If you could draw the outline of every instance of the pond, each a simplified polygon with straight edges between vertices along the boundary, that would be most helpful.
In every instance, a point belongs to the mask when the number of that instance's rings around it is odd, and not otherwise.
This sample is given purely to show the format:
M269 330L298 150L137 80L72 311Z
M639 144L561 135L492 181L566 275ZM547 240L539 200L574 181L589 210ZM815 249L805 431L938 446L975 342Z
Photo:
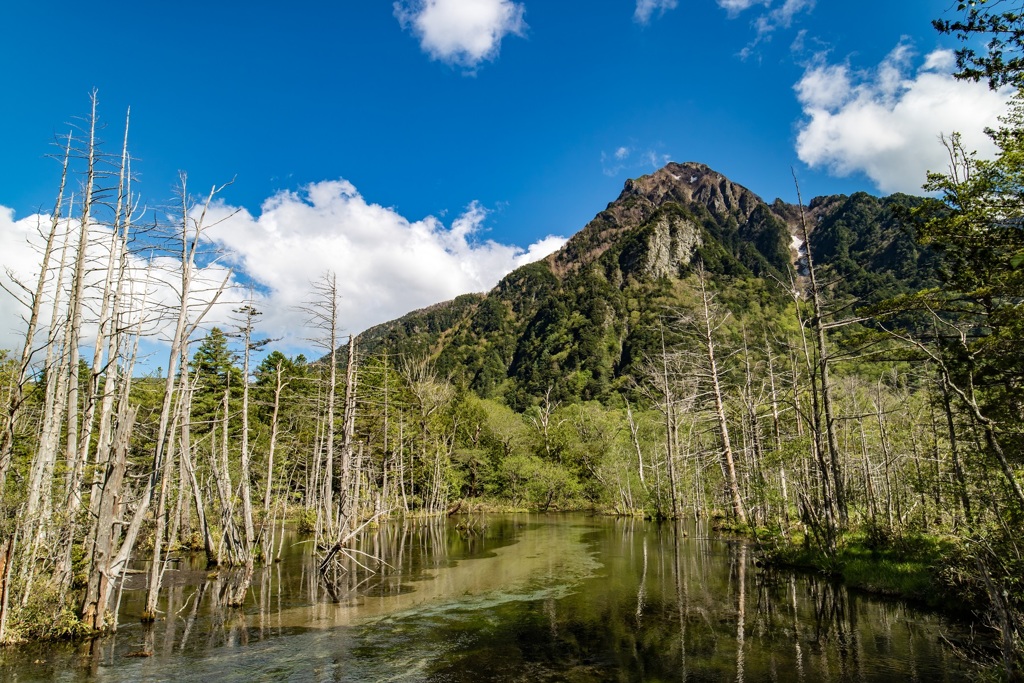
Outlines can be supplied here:
M967 680L973 671L942 644L950 624L903 604L862 595L812 576L756 568L752 549L743 541L717 538L697 526L588 515L526 515L458 516L452 519L383 524L362 534L350 555L336 564L327 583L318 576L311 542L292 534L285 537L282 561L257 571L244 608L228 609L220 599L228 570L211 573L182 557L167 572L160 619L150 627L140 624L145 592L132 580L123 587L118 633L85 644L14 647L0 654L0 678L6 681L280 681L946 681Z

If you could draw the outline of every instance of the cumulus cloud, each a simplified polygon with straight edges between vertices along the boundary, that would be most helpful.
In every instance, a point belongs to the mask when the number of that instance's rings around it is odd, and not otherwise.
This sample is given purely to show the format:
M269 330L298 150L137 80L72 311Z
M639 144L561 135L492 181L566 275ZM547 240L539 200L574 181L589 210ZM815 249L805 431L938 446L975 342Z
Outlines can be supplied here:
M203 259L191 308L200 310L227 276L227 288L205 320L205 326L234 327L232 311L248 299L263 313L258 320L259 335L282 340L275 345L291 352L317 353L307 338L315 335L307 326L308 314L300 310L314 298L313 284L329 272L335 273L340 297L340 326L352 334L412 311L469 292L487 291L512 269L543 258L564 245L564 237L549 236L525 248L481 238L489 211L475 202L447 226L433 216L411 221L392 209L366 201L349 181L339 180L314 183L299 192L282 192L266 200L257 216L223 203L213 205L205 218L208 225L206 248L219 254L217 260ZM145 298L149 317L145 330L156 340L166 340L171 332L170 320L158 321L154 313L175 304L174 257L146 254L135 257L130 265L140 282L135 301ZM0 206L0 260L21 279L34 285L39 261L37 223L48 224L48 216L31 216L16 220L12 210ZM25 328L20 318L23 308L9 295L0 291L0 348L19 349ZM93 228L100 244L110 232L102 226ZM152 357L151 366L165 362L166 348ZM92 283L90 297L98 297L99 283ZM103 257L100 247L90 258L99 263Z
M271 336L283 336L290 345L298 347L305 316L298 308L311 298L311 283L328 271L335 272L341 296L341 324L353 334L411 311L464 293L487 291L512 269L550 254L565 242L565 238L550 236L524 249L480 237L489 211L474 202L447 227L433 216L411 221L393 209L369 202L346 180L313 183L300 192L282 192L265 201L257 217L243 210L224 219L209 235L233 265L258 283L262 298L256 305L264 311L261 321ZM214 220L236 210L226 205L215 207Z
M26 333L29 302L38 280L45 238L51 223L50 215L38 214L16 219L12 209L0 206L0 251L3 270L3 283L8 291L0 292L0 348L19 353ZM151 243L145 255L129 255L122 301L126 302L122 324L126 329L139 330L157 345L169 339L173 332L175 317L167 313L177 308L180 286L179 263L174 257L162 254L156 243ZM193 272L193 293L189 300L189 308L194 320L197 313L206 308L222 285L224 290L207 315L208 324L230 325L231 310L247 296L246 287L235 278L224 264L208 258ZM86 253L87 273L84 282L85 309L82 332L82 347L91 347L94 343L111 238L110 227L93 223L89 227L90 245ZM64 290L68 287L73 249L77 240L80 223L74 219L59 226L50 262L34 346L43 348L52 317L55 282L64 243L69 245L68 266L64 273ZM142 360L141 364L155 366L166 361L166 348L150 360ZM62 294L61 307L67 304L67 291ZM149 344L147 348L152 352L155 344Z
M48 222L47 217L35 215L16 220L12 209L0 206L0 251L3 255L4 276L4 284L13 289L21 297L22 293L7 274L13 276L31 288L35 285L33 274L38 271L32 266L41 259L33 245L37 229L44 221ZM14 350L21 347L20 336L23 332L22 316L27 314L27 310L12 296L5 292L0 292L0 349Z
M532 244L524 251L520 253L515 257L514 262L515 267L519 267L525 265L536 262L557 251L566 243L566 237L550 235Z
M447 63L472 69L484 61L493 60L499 52L502 39L509 34L522 36L526 26L524 19L525 5L507 0L403 0L394 3L394 13L401 25L419 38L422 49L433 58Z
M634 15L634 19L637 23L644 24L648 24L654 12L658 12L659 16L669 10L677 8L678 0L637 0Z
M794 88L805 117L798 125L796 148L799 158L813 168L823 167L839 177L863 171L882 192L919 192L928 170L945 171L948 156L939 141L940 135L959 132L966 147L989 157L996 149L983 130L998 125L998 117L1006 112L1010 91L993 92L984 84L955 80L951 74L955 59L952 51L938 50L926 55L920 68L912 68L918 59L911 46L901 42L873 71L855 72L848 63L829 64L822 57L809 67Z

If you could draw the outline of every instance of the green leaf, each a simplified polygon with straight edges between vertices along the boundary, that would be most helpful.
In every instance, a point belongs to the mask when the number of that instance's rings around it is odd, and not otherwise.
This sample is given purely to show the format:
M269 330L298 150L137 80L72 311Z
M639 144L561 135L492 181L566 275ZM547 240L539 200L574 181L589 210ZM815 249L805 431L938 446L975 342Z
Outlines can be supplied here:
M1015 269L1019 269L1024 263L1024 250L1020 251L1010 259L1010 263L1011 267Z

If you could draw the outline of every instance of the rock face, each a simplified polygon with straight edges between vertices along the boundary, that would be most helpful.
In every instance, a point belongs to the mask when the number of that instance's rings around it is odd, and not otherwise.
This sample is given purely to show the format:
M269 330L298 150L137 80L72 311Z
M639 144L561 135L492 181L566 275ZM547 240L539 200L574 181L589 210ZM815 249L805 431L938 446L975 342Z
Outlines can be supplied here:
M703 164L688 162L670 164L652 174L627 181L618 198L568 241L561 250L547 258L553 272L561 276L594 262L621 240L624 234L643 227L667 206L684 207L695 227L709 222L718 228L716 237L740 237L753 242L775 268L784 268L789 260L793 217L798 214L794 207L778 202L778 213L754 193ZM699 235L681 240L685 245L702 241Z
M703 164L689 162L685 163L671 163L654 173L634 180L627 181L618 201L631 197L641 197L655 207L672 201L683 205L694 204L704 206L714 217L723 220L730 215L742 221L746 219L763 201L753 193Z
M835 292L860 297L881 286L893 290L912 276L920 255L907 229L901 229L890 207L918 200L904 196L880 199L862 193L814 198L804 209L778 200L769 205L753 192L700 163L671 163L654 173L627 182L619 196L553 255L508 274L489 294L466 296L413 313L363 333L360 345L366 354L386 346L391 352L433 357L440 372L460 378L484 396L500 391L511 405L522 408L552 387L558 400L604 398L662 343L656 331L666 311L686 299L687 280L697 260L722 287L736 285L752 307L781 306L787 296L776 282L789 282L791 269L797 264L804 223L810 233L816 263L830 268L839 284Z
M677 277L683 268L690 265L696 251L703 243L699 226L692 221L673 215L662 215L650 221L645 245L647 249L641 262L629 262L626 255L620 259L620 266L628 272L633 272L643 279L655 279L665 277Z

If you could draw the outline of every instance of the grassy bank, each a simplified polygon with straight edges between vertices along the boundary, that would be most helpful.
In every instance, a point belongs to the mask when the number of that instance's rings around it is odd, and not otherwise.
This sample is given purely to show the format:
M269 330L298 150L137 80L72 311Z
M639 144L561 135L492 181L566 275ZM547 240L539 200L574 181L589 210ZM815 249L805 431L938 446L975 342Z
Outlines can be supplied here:
M763 560L770 566L794 568L817 572L841 581L848 587L876 594L896 597L955 616L969 615L970 609L964 597L949 581L952 575L950 564L959 554L955 539L923 534L906 535L898 538L880 538L864 532L848 532L838 539L835 553L831 554L810 545L802 534L793 534L788 539L775 536L757 535L759 545L763 552Z

